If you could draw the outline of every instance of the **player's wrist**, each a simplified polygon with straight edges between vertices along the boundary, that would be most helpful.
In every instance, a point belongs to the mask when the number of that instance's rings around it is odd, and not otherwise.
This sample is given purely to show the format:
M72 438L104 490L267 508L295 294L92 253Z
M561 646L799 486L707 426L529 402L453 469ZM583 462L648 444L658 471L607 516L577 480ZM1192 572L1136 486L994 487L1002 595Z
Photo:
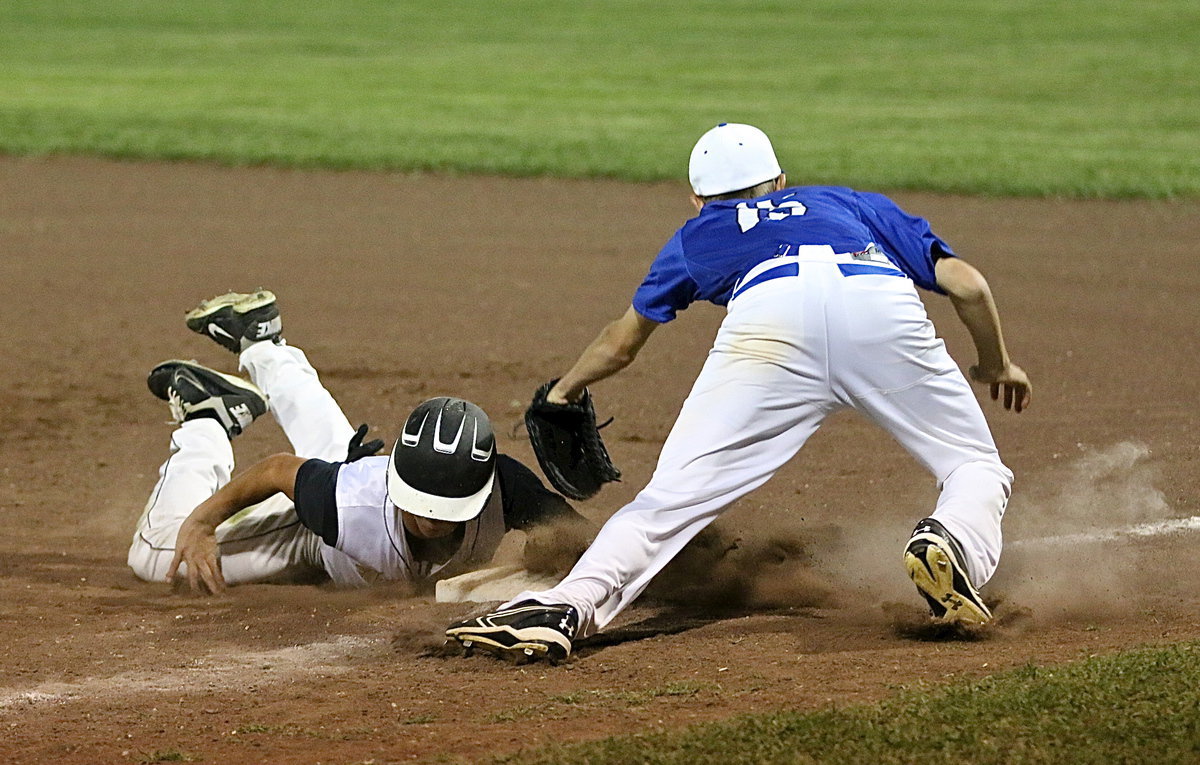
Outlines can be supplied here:
M546 399L549 403L556 404L566 404L578 401L582 396L585 389L583 386L578 386L566 384L561 380L555 384L547 394Z
M991 383L995 382L1003 376L1005 369L1005 365L990 365L978 363L970 368L970 375L973 380L980 383Z
M184 520L180 528L180 534L189 531L200 534L212 534L221 521L216 518L210 518L203 507L200 507Z

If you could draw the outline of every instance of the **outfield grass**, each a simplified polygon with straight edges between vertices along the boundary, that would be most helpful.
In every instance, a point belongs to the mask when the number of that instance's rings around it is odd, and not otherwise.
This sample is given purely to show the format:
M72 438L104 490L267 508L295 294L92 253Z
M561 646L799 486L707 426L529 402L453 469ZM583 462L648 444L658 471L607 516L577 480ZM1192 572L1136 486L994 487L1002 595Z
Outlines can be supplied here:
M364 0L304 4L282 0L76 0L70 3L8 0L0 4L0 151L19 154L76 153L237 163L655 179L682 177L691 144L702 131L721 120L756 122L774 136L782 162L794 182L843 183L875 189L921 189L1012 194L1157 197L1200 194L1200 6L1195 0L999 0L845 1L676 0L569 3L546 0L468 0L443 4Z
M625 736L574 746L560 746L506 756L496 762L531 765L571 762L581 765L673 764L804 763L948 763L1180 763L1200 760L1200 642L1159 649L1142 650L1056 668L1029 667L976 682L938 689L912 688L880 704L802 714L795 713L749 716L720 724L692 728L680 733Z

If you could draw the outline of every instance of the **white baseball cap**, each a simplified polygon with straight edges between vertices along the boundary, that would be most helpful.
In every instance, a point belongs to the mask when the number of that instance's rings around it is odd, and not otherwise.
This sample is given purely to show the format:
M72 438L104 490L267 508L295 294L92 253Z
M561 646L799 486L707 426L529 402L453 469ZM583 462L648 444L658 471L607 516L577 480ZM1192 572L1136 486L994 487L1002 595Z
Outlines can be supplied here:
M689 177L693 191L697 196L706 197L742 190L775 178L782 172L769 139L760 129L747 124L721 123L704 134L698 141L692 151L689 164Z

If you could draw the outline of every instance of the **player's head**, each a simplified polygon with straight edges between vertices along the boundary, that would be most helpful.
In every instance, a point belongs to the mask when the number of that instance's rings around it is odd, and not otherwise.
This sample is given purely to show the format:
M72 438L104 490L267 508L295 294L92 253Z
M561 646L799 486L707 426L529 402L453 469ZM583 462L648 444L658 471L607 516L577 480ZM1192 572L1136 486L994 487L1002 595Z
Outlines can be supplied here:
M415 516L441 522L460 522L473 519L484 509L493 489L496 461L495 438L488 416L477 406L460 398L438 397L423 402L410 414L390 456L387 475L387 487L390 501L400 509Z
M701 201L740 196L759 196L753 192L770 193L777 179L782 179L782 172L770 141L763 131L750 125L735 123L721 123L704 134L696 143L691 153L689 165L689 177L694 194Z

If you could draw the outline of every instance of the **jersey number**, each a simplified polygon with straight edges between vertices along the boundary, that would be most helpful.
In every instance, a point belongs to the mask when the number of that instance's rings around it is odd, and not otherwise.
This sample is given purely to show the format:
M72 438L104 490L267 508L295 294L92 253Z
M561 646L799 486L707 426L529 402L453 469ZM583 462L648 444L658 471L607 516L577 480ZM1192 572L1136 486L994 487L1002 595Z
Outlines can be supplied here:
M741 232L745 233L763 221L778 221L793 216L800 216L805 214L807 210L803 204L797 201L788 201L775 205L771 200L763 200L752 205L747 202L739 203L736 207L737 220Z

